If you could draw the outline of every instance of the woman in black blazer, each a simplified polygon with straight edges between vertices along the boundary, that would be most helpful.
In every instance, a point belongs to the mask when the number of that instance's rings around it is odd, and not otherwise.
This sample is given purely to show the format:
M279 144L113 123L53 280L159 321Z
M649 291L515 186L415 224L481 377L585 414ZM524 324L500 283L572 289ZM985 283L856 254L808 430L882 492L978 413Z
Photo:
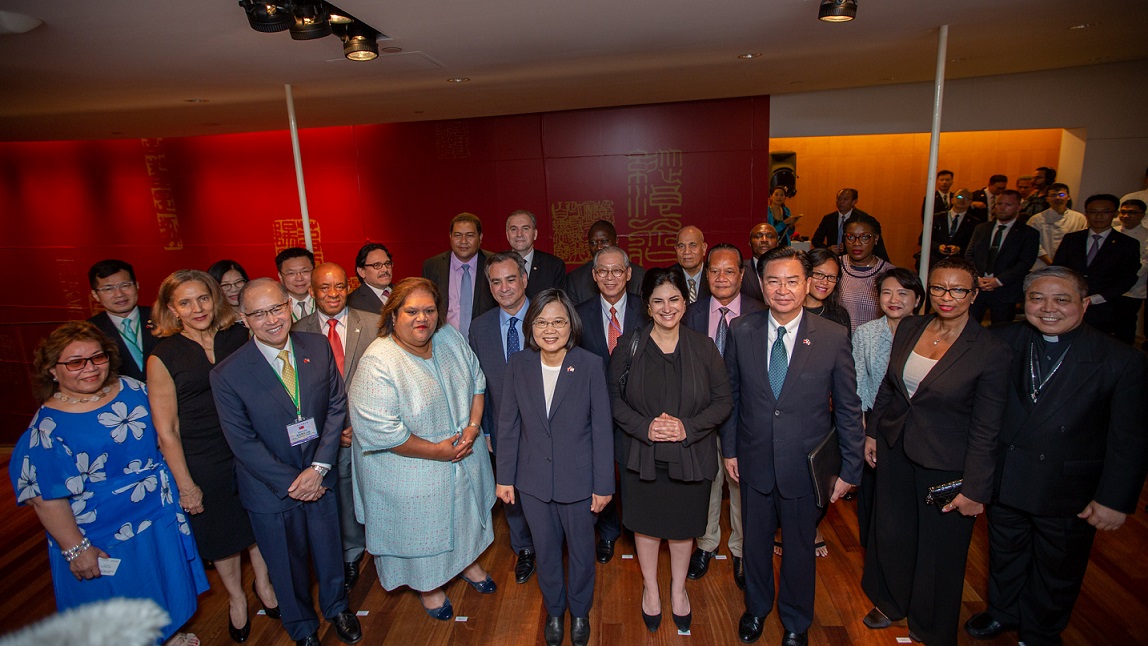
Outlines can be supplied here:
M516 490L533 539L538 566L538 580L548 615L544 630L546 644L557 646L563 641L565 611L569 608L571 616L570 639L575 646L583 646L589 641L589 617L595 578L595 519L614 494L613 429L602 358L578 346L583 327L569 298L561 290L550 288L533 298L523 323L528 348L511 356L506 367L498 427L497 479L496 494L507 504L514 504ZM569 553L569 572L564 583L562 555L564 541Z
M710 337L680 325L688 300L688 289L681 271L654 269L646 273L641 294L653 323L621 338L610 360L610 387L614 419L623 434L621 444L623 522L635 535L636 551L644 582L642 614L647 627L653 633L661 623L661 606L657 578L657 562L662 538L669 542L671 574L671 608L678 630L689 630L692 612L684 587L695 538L705 533L710 489L718 468L717 446L711 435L733 410L730 383L722 358ZM620 383L623 374L628 375L624 390Z
M995 465L994 453L1004 409L1010 350L969 316L968 310L977 296L975 268L964 258L947 258L938 262L930 272L927 288L935 314L903 321L895 333L889 366L868 421L865 455L876 476L875 503L861 587L876 605L864 619L865 626L876 629L888 627L891 621L907 617L911 639L935 646L956 644L961 598L967 553L976 516L982 512L992 493ZM962 492L949 504L938 509L925 504L928 487L963 479Z

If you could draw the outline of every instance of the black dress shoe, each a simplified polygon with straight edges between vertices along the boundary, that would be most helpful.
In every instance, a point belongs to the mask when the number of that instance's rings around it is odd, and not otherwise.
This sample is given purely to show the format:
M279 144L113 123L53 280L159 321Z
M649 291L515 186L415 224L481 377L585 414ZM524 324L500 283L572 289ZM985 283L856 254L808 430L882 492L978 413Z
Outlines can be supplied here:
M547 646L560 646L562 642L564 634L564 620L563 616L548 616L546 620L544 631L544 639Z
M352 589L359 579L360 575L360 566L361 560L357 560L353 562L344 562L344 569L345 581L344 586L346 591L348 592Z
M807 632L797 633L787 631L784 635L782 641L782 646L807 646L808 644Z
M607 540L603 539L598 541L596 548L596 557L598 562L604 564L609 562L612 558L614 554L616 540Z
M689 564L687 576L690 580L697 580L703 577L708 571L710 561L715 555L715 551L707 551L697 548L692 555Z
M762 635L765 617L759 617L746 612L740 617L738 628L738 635L740 640L744 643L748 644L756 642Z
M745 591L746 585L744 563L742 557L737 557L732 557L733 574L735 583L740 590Z
M260 603L267 617L272 619L279 620L281 619L281 615L279 607L277 606L270 608L264 605L256 590L256 585L253 580L252 587L253 592Z
M966 632L974 638L984 640L991 639L1005 632L1017 630L1017 625L1003 624L993 617L987 612L982 612L973 616L966 622L964 627Z
M924 643L924 640L917 635L910 629L908 635L911 641L915 643Z
M527 582L535 570L535 555L531 550L525 549L519 551L516 565L514 570L516 583L523 584Z
M589 640L590 630L590 625L588 617L572 617L570 633L571 639L573 646L587 646Z
M340 640L347 644L354 644L361 640L363 636L360 623L355 614L349 610L345 610L334 617L330 619Z
M865 626L871 629L881 629L888 628L892 623L890 619L885 615L878 608L874 607L862 620Z
M661 622L662 616L661 612L655 615L648 615L642 610L641 612L644 623L649 632L653 633L657 632Z
M241 628L236 628L231 622L229 613L228 615L228 626L229 634L232 640L237 643L243 643L248 639L250 632L251 625L250 616L249 616L245 625Z
M303 639L295 641L296 646L320 646L320 641L318 637L318 633L316 632Z

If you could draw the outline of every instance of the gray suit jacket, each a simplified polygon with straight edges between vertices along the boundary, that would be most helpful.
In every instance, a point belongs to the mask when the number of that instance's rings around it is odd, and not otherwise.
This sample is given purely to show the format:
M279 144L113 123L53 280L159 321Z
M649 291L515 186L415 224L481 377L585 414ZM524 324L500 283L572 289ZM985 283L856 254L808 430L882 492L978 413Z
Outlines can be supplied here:
M369 345L377 338L380 319L378 314L348 308L346 324L347 330L347 339L345 339L344 378L345 385L348 392L357 369L359 360ZM317 312L313 313L292 324L292 331L316 333L326 336L327 330L321 329Z

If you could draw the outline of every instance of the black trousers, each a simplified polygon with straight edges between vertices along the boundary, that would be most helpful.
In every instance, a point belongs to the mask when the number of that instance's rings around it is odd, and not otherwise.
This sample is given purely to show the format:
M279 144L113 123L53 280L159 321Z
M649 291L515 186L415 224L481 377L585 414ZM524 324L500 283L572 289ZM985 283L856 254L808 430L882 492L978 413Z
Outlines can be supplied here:
M989 520L990 572L988 598L989 613L1000 622L1019 626L1018 638L1029 646L1061 643L1060 634L1067 625L1082 584L1096 530L1086 521L1073 516L1065 517L1037 516L1006 505L996 504L988 509Z
M956 511L941 513L939 509L924 502L928 487L959 479L962 473L924 468L912 462L903 451L904 433L891 449L883 439L878 438L875 498L861 586L877 608L892 620L908 618L909 628L931 646L952 646L956 644L967 555L975 520Z
M780 582L777 601L779 618L786 631L801 633L807 631L812 623L815 597L815 575L816 559L813 546L817 524L822 512L816 505L812 496L789 499L783 498L776 489L766 494L744 483L741 487L743 529L743 560L746 577L745 603L747 613L761 617L768 615L774 603L773 541L777 528L782 526L785 545L780 568Z

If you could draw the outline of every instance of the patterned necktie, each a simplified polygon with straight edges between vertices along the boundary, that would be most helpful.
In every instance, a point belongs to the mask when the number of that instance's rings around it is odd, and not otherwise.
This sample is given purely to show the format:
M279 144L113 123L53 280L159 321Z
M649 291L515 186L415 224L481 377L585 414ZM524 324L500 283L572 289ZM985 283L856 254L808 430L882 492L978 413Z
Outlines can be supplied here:
M784 337L786 333L786 328L779 326L777 330L777 337L770 350L768 370L770 385L775 398L778 398L785 380L788 367L788 360L787 351L784 342Z
M1003 233L1008 226L1000 223L992 239L985 269L985 274L991 274L995 273L994 268L996 259L999 252L1003 237Z
M290 361L290 356L288 351L284 349L277 354L278 359L282 361L283 365L281 372L282 381L293 402L296 396L296 372Z
M342 340L337 330L338 319L331 318L327 321L329 328L327 336L329 342L340 374L344 374L345 353Z
M715 342L720 354L724 357L724 352L726 345L728 334L728 325L727 316L730 310L728 307L719 307L720 317L715 336Z
M616 308L612 305L609 311L611 316L609 327L607 333L608 351L612 354L622 333L620 323L616 316Z
M473 288L472 279L469 265L463 264L461 267L463 274L460 283L459 308L459 330L464 337L467 337L472 317L473 301Z
M132 324L132 319L124 318L121 325L122 334L132 358L136 364L141 370L144 368L143 355L139 340Z
M1091 265L1095 259L1101 245L1102 237L1100 234L1092 234L1093 241L1091 247L1087 254L1086 263L1087 267Z
M691 303L697 300L697 280L691 277L688 281L689 300Z
M509 322L506 339L506 345L507 349L506 356L507 361L514 354L520 351L520 336L518 331L515 326L518 321L517 317L510 317Z
M386 304L392 292L392 286L386 286L382 291L382 295L380 300L381 300L383 304Z
M306 301L299 301L296 305L298 313L293 312L292 317L293 322L297 321L306 316L307 315L306 308Z

